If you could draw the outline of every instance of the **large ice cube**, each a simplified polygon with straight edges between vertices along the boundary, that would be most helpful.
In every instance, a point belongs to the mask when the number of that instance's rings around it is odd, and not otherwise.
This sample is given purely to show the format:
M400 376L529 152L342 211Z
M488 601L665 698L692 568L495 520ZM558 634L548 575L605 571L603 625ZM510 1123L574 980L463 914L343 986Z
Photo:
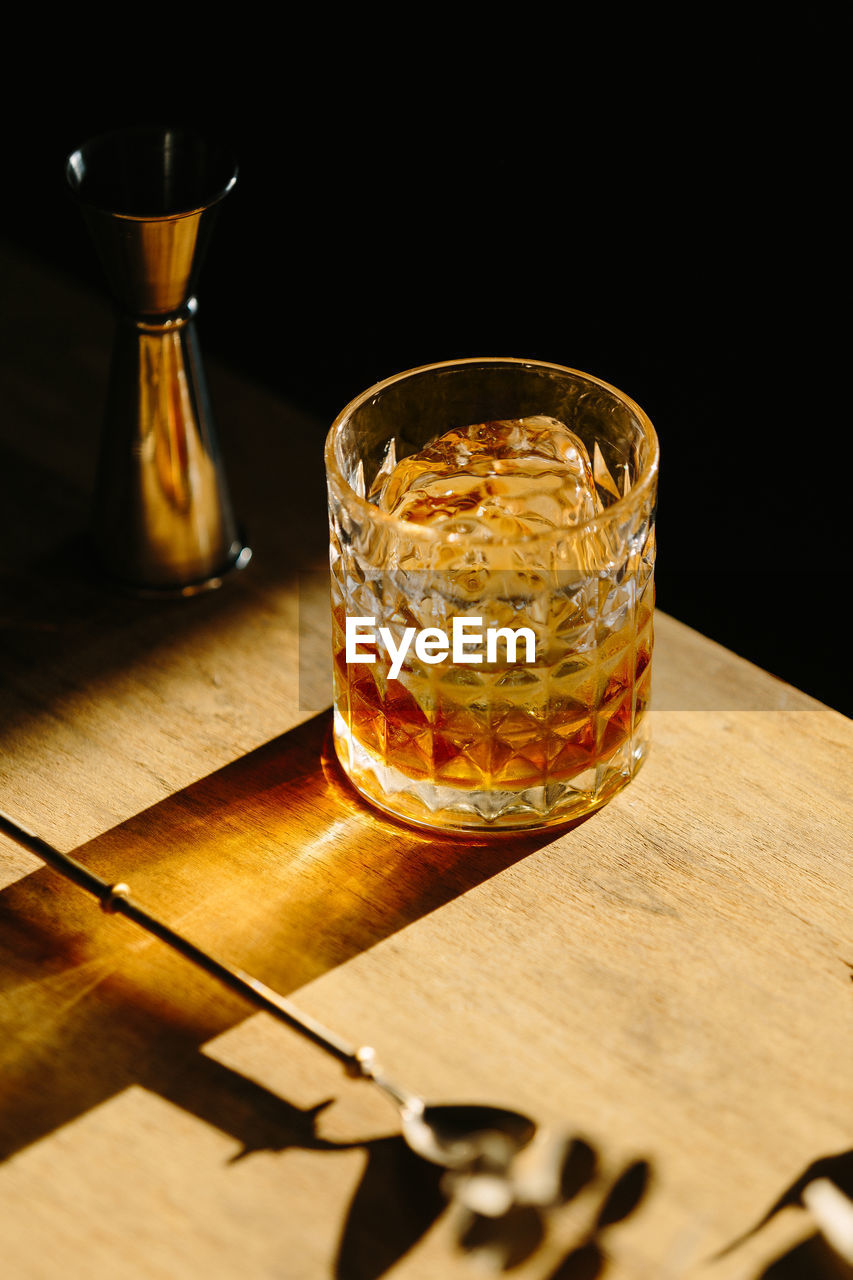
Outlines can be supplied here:
M417 453L402 460L377 485L371 499L382 509L410 523L434 525L447 522L460 533L504 541L577 525L600 511L591 462L583 442L556 418L538 415L527 418L486 422L450 430Z

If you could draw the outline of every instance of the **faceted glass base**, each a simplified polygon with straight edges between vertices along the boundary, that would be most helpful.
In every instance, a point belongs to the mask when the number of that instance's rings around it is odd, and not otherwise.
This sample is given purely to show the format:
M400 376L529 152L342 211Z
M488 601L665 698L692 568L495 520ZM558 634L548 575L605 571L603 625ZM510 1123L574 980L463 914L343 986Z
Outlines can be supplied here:
M571 823L595 811L616 795L635 775L647 756L649 738L644 725L638 725L631 744L627 743L608 760L567 781L515 790L505 789L480 790L442 785L408 777L364 747L350 732L337 709L334 714L334 743L341 766L356 789L373 805L401 820L422 827L471 835L530 831Z

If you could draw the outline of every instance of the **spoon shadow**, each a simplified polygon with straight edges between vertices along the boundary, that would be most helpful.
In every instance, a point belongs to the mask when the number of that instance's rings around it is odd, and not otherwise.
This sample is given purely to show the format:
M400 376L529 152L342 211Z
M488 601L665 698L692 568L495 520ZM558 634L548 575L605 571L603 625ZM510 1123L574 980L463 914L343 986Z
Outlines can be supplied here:
M334 1274L337 1280L377 1280L420 1241L446 1207L446 1199L439 1188L443 1170L414 1153L400 1134L361 1138L345 1142L330 1141L317 1132L317 1121L336 1100L331 1097L302 1110L265 1087L198 1051L170 1063L159 1063L139 1081L146 1088L238 1141L240 1148L227 1162L231 1166L261 1152L280 1154L295 1150L334 1154L359 1150L365 1153L365 1162L341 1226Z

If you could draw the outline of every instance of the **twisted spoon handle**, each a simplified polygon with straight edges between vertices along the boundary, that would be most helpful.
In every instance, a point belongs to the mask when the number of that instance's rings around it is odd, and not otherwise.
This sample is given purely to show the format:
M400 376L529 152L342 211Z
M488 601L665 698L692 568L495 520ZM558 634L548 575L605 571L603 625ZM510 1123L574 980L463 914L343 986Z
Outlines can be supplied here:
M250 975L213 957L132 900L129 887L125 883L110 884L70 856L61 852L0 811L0 831L38 857L56 871L98 899L104 911L123 915L198 966L255 1007L268 1013L306 1037L342 1062L351 1074L368 1078L403 1105L407 1105L412 1097L378 1074L373 1050L367 1047L356 1048L294 1005L285 997Z

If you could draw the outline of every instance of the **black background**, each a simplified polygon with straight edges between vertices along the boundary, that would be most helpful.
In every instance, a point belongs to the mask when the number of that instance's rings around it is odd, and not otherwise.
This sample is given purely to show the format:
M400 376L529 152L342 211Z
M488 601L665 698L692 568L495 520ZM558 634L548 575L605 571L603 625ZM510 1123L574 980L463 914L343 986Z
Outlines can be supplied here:
M658 601L662 608L832 705L853 715L847 664L850 592L847 349L847 20L815 17L745 23L702 8L664 23L641 13L529 10L400 10L352 14L277 11L283 27L256 25L234 13L221 31L178 38L169 23L112 33L100 54L79 18L69 19L48 70L41 52L23 65L20 83L6 83L5 185L0 234L101 291L102 276L78 213L63 189L64 156L87 137L121 125L150 122L193 126L229 139L241 164L238 185L223 205L199 286L202 348L308 409L325 425L353 395L383 376L433 360L488 354L542 358L592 372L642 403L658 429L662 453L658 526Z

